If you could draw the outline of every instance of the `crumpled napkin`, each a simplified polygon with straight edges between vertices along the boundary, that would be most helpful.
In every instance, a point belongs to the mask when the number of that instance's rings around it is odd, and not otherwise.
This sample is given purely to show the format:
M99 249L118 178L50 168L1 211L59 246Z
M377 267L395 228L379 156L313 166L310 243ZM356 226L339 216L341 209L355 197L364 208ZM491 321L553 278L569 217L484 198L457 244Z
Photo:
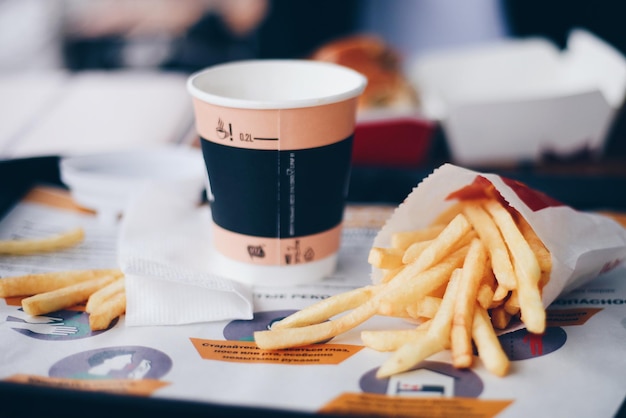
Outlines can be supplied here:
M214 273L211 267L211 216L209 206L198 204L199 196L172 182L164 183L147 183L128 204L121 221L118 248L118 261L126 279L127 308L125 321L127 326L173 325L234 319L251 319L253 314L252 291L249 286Z

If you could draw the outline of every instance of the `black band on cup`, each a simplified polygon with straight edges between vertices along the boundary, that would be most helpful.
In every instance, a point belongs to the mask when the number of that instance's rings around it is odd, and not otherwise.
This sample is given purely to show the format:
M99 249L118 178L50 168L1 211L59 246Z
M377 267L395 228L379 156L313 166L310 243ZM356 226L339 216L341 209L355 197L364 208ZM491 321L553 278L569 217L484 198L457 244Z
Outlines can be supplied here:
M348 190L353 135L345 139L327 146L308 149L279 151L275 150L256 150L226 146L202 139L201 144L213 196L211 207L213 221L222 228L241 234L260 237L281 238L301 237L315 234L331 229L341 223Z

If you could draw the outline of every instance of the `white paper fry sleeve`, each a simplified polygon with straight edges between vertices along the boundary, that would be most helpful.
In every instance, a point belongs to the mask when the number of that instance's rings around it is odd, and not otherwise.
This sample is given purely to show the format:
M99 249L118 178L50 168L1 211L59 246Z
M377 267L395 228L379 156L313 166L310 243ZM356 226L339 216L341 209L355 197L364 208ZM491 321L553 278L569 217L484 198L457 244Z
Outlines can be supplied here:
M211 220L209 208L205 206L198 206L196 201L185 197L174 185L157 183L146 186L129 205L123 216L118 246L118 262L126 277L127 308L125 324L130 326L149 325L172 325L233 319L251 319L253 310L251 288L214 273L211 269Z
M478 177L482 177L492 183L504 199L525 218L550 252L552 257L552 268L549 282L543 290L543 302L546 307L562 293L573 289L622 264L626 257L626 230L619 224L610 218L596 214L578 211L520 183L494 174L477 172L450 164L444 164L438 168L414 188L381 229L373 242L373 246L388 247L393 232L424 228L444 210L456 202L447 198L450 194L475 182ZM376 283L380 281L383 273L375 267L372 271L372 281Z

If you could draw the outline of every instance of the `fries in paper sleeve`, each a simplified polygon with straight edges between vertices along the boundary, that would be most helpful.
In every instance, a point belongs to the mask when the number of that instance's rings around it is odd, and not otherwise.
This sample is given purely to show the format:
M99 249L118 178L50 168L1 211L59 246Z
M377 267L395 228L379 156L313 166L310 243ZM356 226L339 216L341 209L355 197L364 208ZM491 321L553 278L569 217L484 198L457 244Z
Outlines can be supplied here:
M368 260L372 267L372 285L329 297L274 324L271 330L255 332L255 340L260 349L278 349L316 343L353 329L375 315L393 316L408 320L406 329L361 331L362 344L375 350L390 352L390 356L377 371L377 377L383 378L409 370L432 355L445 350L450 351L452 364L458 368L470 368L477 363L474 348L484 368L496 376L505 376L509 370L509 361L498 340L498 334L525 327L531 333L542 334L546 327L546 307L562 293L573 289L622 263L626 256L626 231L621 225L605 216L577 211L520 183L492 174L484 174L445 163L417 186L397 209L375 238Z

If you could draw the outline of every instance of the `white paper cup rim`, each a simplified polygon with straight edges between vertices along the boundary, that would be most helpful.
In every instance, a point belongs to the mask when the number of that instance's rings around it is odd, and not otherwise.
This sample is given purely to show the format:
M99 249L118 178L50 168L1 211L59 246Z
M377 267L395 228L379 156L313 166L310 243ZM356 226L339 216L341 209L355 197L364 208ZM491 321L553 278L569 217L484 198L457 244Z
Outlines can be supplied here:
M334 103L354 98L360 95L367 85L367 78L359 72L344 66L325 62L301 59L278 59L276 60L254 60L240 61L216 65L192 74L188 79L187 86L189 93L194 97L205 102L225 107L248 109L285 109L317 106Z

